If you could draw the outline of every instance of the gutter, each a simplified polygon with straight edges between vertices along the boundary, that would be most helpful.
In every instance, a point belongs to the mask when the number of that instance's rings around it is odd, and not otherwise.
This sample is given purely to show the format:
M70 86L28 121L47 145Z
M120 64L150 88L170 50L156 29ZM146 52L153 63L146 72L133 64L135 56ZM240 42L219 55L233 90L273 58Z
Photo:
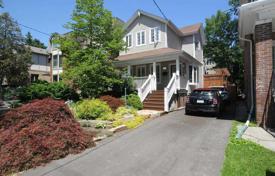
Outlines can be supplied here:
M250 123L253 113L254 107L254 96L253 79L253 60L252 49L253 45L252 44L252 40L246 39L239 36L239 39L245 42L249 42L250 46L250 78L251 94L251 105L248 118L244 126L242 126L239 130L238 128L238 132L236 136L237 139L241 138L244 133L248 127Z

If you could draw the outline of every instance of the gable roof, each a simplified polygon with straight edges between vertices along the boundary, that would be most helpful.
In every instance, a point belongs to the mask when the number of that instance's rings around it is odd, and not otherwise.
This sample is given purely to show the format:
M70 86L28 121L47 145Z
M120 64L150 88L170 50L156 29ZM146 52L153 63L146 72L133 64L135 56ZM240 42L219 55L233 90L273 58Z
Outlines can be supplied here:
M192 34L199 32L200 28L202 27L202 23L197 23L197 24L186 26L185 26L181 28L180 29L180 30L184 36Z
M40 48L27 45L25 46L28 47L29 47L32 53L34 53L44 55L49 55L48 51L47 50L47 49Z
M166 24L177 34L180 36L183 34L180 31L173 22L167 19L165 19L161 17L142 10L138 9L134 14L127 22L124 27L126 30L136 19L137 18L141 16L141 15L146 16L148 17L156 20Z

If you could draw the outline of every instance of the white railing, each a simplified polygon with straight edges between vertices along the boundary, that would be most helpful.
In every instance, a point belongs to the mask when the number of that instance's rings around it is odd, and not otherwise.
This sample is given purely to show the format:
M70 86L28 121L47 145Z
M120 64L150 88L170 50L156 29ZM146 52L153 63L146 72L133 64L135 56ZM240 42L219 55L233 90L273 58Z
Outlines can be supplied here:
M152 91L156 90L156 77L153 75L149 75L149 77L148 78L140 88L138 88L138 95L140 98L142 102L143 102L150 92L151 94L152 92Z
M173 73L173 75L167 87L165 88L164 93L164 108L165 112L169 112L169 103L173 95L177 93L177 90L181 89L180 88L180 80L179 75L178 75L175 73Z
M140 88L141 88L144 83L145 83L148 78L148 76L144 77L134 77L133 79L135 87L135 89L139 90L137 89Z

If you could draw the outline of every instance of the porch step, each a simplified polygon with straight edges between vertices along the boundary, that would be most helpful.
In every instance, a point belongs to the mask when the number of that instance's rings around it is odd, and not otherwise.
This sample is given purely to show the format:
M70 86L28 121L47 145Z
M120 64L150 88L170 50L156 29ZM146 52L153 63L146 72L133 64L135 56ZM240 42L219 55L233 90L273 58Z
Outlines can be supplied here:
M144 107L144 109L154 110L163 111L164 109L164 91L162 90L158 90L156 91L155 91L148 95L143 103Z

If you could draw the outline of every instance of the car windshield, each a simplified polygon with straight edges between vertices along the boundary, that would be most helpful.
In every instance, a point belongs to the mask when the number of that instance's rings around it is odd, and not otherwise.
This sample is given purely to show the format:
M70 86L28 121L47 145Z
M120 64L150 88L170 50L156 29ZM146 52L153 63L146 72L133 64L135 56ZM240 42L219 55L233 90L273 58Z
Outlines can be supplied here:
M211 90L196 90L192 92L191 95L192 96L198 96L209 97L214 95L215 91Z

